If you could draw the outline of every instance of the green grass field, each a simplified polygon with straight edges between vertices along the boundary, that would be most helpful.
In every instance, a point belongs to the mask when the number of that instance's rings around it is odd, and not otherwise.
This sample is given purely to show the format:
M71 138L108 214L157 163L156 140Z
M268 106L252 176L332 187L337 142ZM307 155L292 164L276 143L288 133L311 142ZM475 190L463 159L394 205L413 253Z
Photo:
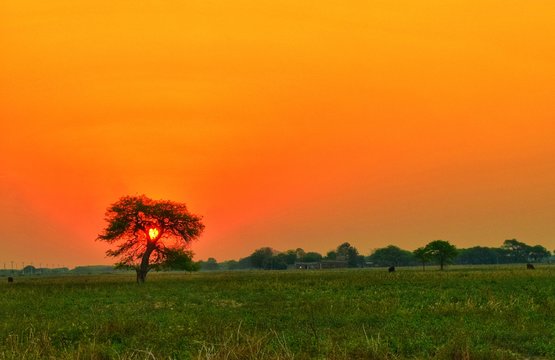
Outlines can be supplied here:
M178 274L151 273L145 285L137 286L133 274L71 277L19 278L12 285L0 277L0 357L4 359L64 358L71 359L332 359L555 359L555 267L542 266L530 272L521 267L451 268L447 271L404 269L391 274L382 269L319 271L267 271Z

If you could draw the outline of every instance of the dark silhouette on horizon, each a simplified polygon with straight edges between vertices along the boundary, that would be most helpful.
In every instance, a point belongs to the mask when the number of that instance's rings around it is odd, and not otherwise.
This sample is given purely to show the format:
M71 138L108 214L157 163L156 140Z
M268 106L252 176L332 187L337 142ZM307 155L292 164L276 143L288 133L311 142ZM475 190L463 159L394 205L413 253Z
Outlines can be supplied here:
M143 283L146 279L147 273L154 268L173 267L184 268L192 259L192 252L186 250L186 246L193 240L198 238L204 230L204 225L201 221L202 217L190 213L185 204L164 200L153 200L142 194L141 196L125 196L121 198L107 209L106 216L107 226L97 239L112 244L117 243L115 248L106 252L107 256L119 257L119 262L115 265L120 268L130 268L135 269L138 283ZM164 240L171 240L173 244L169 245Z

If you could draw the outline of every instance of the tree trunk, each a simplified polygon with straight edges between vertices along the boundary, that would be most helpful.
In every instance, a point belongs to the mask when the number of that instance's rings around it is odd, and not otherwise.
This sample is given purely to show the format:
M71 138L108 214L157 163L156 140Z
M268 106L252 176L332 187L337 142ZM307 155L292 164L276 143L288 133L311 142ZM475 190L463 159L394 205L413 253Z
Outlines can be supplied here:
M444 270L444 261L442 260L440 260L440 270Z
M140 267L136 269L137 277L137 283L143 283L146 281L146 277L149 270L149 259L151 254L155 248L155 244L149 242L146 249L144 254L143 254L141 262Z
M137 283L140 284L144 283L146 279L147 272L143 272L141 268L137 268L136 270L137 278Z

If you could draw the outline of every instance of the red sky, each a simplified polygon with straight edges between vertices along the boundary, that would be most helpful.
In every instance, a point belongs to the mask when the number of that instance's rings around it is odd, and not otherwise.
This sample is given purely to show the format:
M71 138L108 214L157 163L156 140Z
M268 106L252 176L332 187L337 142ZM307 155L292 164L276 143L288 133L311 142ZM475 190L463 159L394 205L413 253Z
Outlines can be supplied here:
M555 41L555 4L551 1L438 0L366 1L135 1L5 0L0 3L0 240L2 247L0 261L67 265L111 263L104 255L107 246L93 241L102 228L105 208L125 194L140 194L187 203L191 211L203 215L207 232L191 247L199 260L212 256L220 260L245 256L260 246L269 246L282 250L299 247L324 252L347 240L365 254L378 247L394 244L411 250L435 239L446 239L458 246L498 246L509 237L555 249L554 207L555 199Z

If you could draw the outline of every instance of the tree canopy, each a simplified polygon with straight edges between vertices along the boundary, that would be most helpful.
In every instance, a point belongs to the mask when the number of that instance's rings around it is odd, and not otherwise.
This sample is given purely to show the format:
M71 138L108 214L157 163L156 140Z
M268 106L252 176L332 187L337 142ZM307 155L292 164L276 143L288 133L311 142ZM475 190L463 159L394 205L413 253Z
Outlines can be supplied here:
M196 263L192 260L194 254L189 249L189 251L181 249L172 249L168 248L166 251L166 256L164 261L160 265L160 269L169 271L171 270L192 271L196 271L200 269L200 264Z
M551 254L546 248L540 245L531 246L525 243L519 241L515 239L504 240L504 242L501 249L504 251L504 255L506 259L506 262L514 263L519 262L536 262L540 261L544 258L550 256Z
M436 240L427 244L424 249L424 253L427 253L430 258L436 260L440 265L440 269L443 270L445 265L449 263L457 256L458 252L455 246L451 244L447 241L441 240Z
M143 195L138 196L124 196L107 208L105 218L107 225L103 232L99 234L97 240L107 242L116 246L105 253L109 256L120 258L116 266L134 268L137 273L137 282L144 282L148 271L154 267L163 265L167 261L174 263L183 263L186 256L192 256L192 254L183 252L187 245L202 234L204 227L200 216L190 213L185 204L166 200L153 200Z
M361 266L364 262L364 257L359 255L357 248L353 246L348 242L345 242L338 246L335 252L337 260L342 260L347 261L349 267L354 267ZM328 257L330 254L328 252Z
M425 264L429 262L431 258L430 254L429 253L425 247L421 247L413 251L413 253L414 257L420 261L422 265L423 270L425 270Z
M459 250L459 253L457 257L457 263L462 264L495 264L499 263L499 259L502 253L501 249L486 247L476 246L471 248L463 249Z
M250 256L250 260L253 267L260 269L266 269L270 268L271 264L271 260L275 253L278 253L270 247L264 247L254 251Z
M526 244L515 239L508 239L510 240L505 240L502 246L502 249L505 250L505 255L511 260L508 262L526 262L528 259L528 254L530 246Z
M411 264L413 259L413 254L410 252L393 245L389 245L389 246L382 248L377 249L369 256L369 260L374 264L378 266L406 266Z

